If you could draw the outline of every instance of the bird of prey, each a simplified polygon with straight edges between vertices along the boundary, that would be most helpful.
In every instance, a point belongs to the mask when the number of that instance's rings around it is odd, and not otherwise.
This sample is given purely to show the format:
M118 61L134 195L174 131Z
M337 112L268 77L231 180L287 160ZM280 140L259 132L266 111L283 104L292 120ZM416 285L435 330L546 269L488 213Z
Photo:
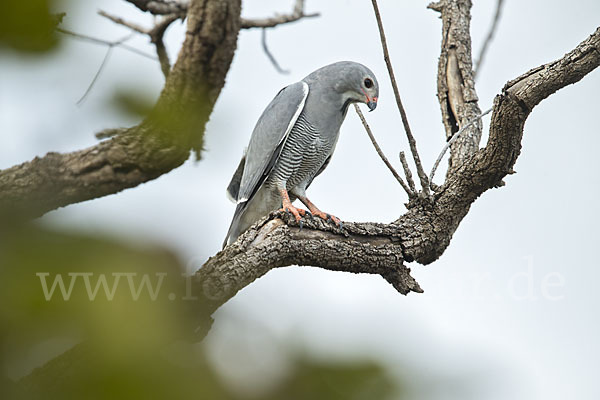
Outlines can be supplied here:
M313 181L327 166L337 143L340 127L351 103L366 103L371 112L376 108L378 96L378 83L373 73L365 66L356 62L342 61L319 68L300 81L283 88L275 97L263 112L252 133L249 145L236 170L227 189L227 194L237 206L223 247L231 243L254 223L271 212L280 209L291 212L298 222L307 212L291 205L296 198L304 204L312 215L326 219L330 218L338 225L340 220L321 211L307 198L305 191Z

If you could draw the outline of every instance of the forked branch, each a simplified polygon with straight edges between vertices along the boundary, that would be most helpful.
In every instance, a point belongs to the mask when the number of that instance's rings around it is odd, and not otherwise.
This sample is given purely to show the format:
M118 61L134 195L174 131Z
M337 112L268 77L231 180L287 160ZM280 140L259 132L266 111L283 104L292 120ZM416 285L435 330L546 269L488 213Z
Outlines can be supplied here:
M378 7L377 0L372 0L373 7L378 26L385 61L391 81L397 105L407 137L411 151L416 167L421 184L422 190L429 197L429 184L428 179L421 162L418 152L416 142L411 130L405 110L402 103L393 68L391 62L388 49L387 42L380 13Z
M104 11L100 10L98 14L118 24L128 28L135 32L148 36L151 42L155 45L157 54L163 74L166 78L168 77L171 67L168 55L164 44L163 37L167 28L175 21L181 18L181 16L177 14L172 14L164 16L157 21L152 28L146 28L117 16L115 16Z
M390 171L411 199L416 193L414 190L414 183L412 189L407 185L391 164L381 149L376 140L365 118L357 104L354 104L354 108L360 119L375 149L379 156Z

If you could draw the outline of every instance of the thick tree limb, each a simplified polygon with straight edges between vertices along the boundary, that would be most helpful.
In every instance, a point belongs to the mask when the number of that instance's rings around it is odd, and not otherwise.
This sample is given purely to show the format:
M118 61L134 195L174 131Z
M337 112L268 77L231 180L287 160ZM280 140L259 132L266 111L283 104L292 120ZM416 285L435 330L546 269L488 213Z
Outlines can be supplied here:
M465 124L481 114L476 91L472 66L470 27L470 18L471 0L442 0L427 7L441 12L442 24L442 44L438 67L437 93L442 113L442 118L446 132L446 139L450 140L454 134ZM482 122L477 122L462 134L451 147L451 155L449 162L448 175L455 166L463 162L478 149L482 130Z
M150 116L137 126L121 130L112 139L87 149L64 154L50 153L43 157L0 171L0 212L11 215L17 212L32 216L38 216L59 207L115 193L153 179L179 166L187 159L192 148L201 149L205 125L223 85L235 50L239 28L240 0L227 0L216 2L205 0L197 0L190 3L187 35L178 59Z
M196 284L199 288L194 292L204 294L212 312L243 288L272 269L292 265L308 265L336 271L359 273L379 274L391 284L399 293L422 292L421 288L410 275L410 270L403 265L402 244L397 229L392 225L372 223L359 224L347 223L341 231L335 224L316 218L306 219L301 230L294 218L280 213L274 213L248 230L235 242L208 260L195 275Z

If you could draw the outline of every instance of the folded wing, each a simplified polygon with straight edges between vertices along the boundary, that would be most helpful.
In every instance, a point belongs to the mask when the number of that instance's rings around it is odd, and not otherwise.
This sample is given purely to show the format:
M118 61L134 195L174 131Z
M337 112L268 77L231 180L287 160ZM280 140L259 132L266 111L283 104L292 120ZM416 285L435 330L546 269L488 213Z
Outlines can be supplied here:
M267 177L276 163L285 142L304 107L309 90L308 85L304 82L298 82L282 89L267 107L259 119L255 127L246 153L236 172L228 189L228 194L239 204L248 201L255 194Z

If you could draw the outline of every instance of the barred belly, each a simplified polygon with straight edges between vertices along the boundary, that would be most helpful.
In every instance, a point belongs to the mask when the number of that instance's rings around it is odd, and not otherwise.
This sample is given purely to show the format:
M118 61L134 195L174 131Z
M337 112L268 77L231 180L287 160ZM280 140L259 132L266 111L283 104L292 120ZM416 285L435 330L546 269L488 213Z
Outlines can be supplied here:
M279 188L284 187L289 191L297 187L304 189L308 183L312 180L331 153L334 143L323 138L317 130L301 114L291 131L275 164L265 183L268 187Z

